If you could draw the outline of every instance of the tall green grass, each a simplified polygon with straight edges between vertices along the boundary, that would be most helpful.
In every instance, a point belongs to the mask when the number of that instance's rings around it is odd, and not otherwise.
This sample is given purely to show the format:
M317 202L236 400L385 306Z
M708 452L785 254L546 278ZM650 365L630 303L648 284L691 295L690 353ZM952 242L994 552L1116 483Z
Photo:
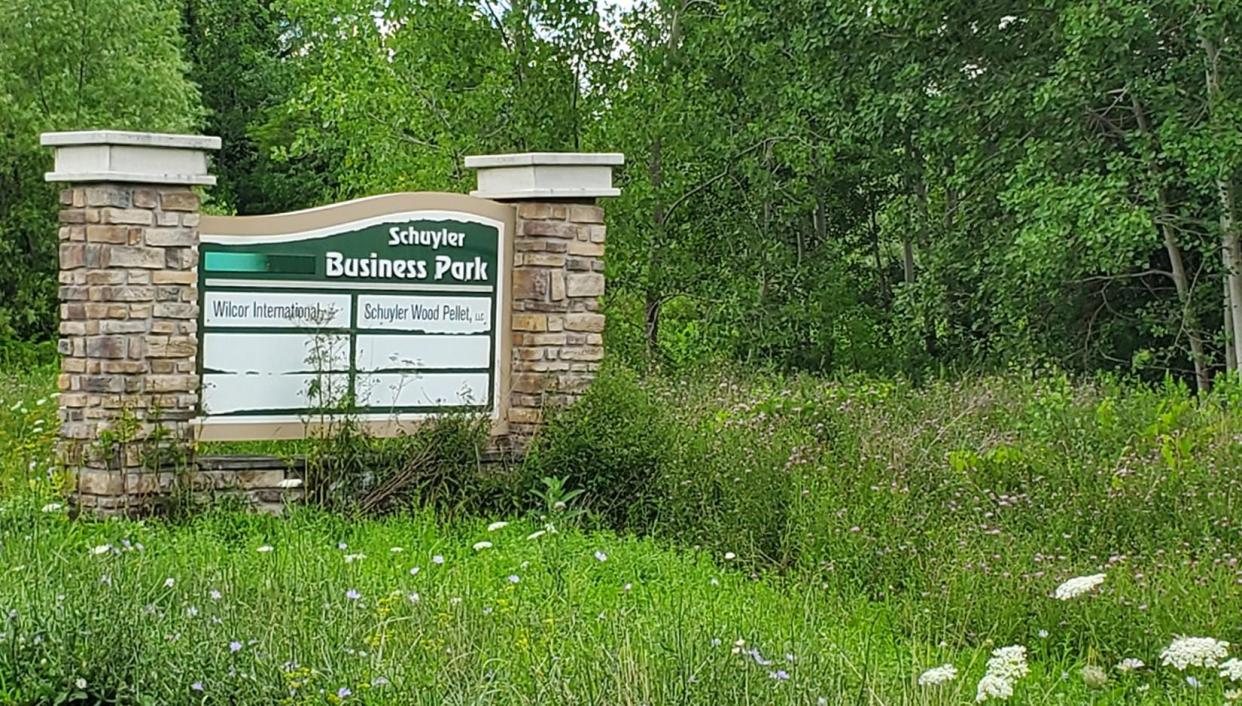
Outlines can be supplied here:
M368 519L307 509L281 519L218 511L182 522L69 520L46 479L53 465L51 371L41 370L0 381L0 470L6 499L0 507L0 608L10 616L0 639L0 703L242 703L370 703L969 703L992 648L1015 643L1028 647L1032 673L1015 685L1015 703L1223 703L1230 686L1214 669L1160 667L1160 652L1179 634L1242 642L1242 507L1242 389L1225 383L1201 400L1175 384L1153 389L1117 380L1073 381L1057 373L1017 373L916 387L902 381L817 379L725 370L672 380L609 369L582 402L550 420L506 495L464 484L452 518L422 510ZM548 475L584 492L579 529L553 518L560 531L526 539L547 521L545 503L529 493ZM1073 601L1053 599L1055 587L1073 576L1104 573L1103 586ZM960 678L938 688L917 685L921 671L944 662L956 664ZM1079 670L1090 665L1105 670L1107 683L1089 688ZM1147 667L1124 675L1113 667L1124 658L1140 658ZM485 525L502 516L514 524L489 532Z

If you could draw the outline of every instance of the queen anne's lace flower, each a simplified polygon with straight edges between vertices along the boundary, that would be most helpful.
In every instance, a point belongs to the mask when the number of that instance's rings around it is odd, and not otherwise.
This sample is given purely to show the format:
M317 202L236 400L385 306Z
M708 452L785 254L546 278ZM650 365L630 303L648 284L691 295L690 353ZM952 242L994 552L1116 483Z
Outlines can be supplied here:
M1008 679L989 673L984 676L979 682L977 688L976 702L984 702L990 699L1005 700L1009 698L1013 695L1013 688L1012 684Z
M1105 573L1071 578L1057 587L1054 592L1054 597L1059 600L1066 601L1076 598L1095 589L1105 581Z
M1219 665L1220 669L1220 676L1234 682L1242 681L1242 661L1236 658L1232 658Z
M928 669L919 676L918 683L921 686L932 686L941 684L956 679L958 673L956 668L951 664L946 664Z
M1086 685L1093 688L1099 688L1104 686L1108 681L1108 675L1104 670L1095 665L1087 665L1082 668L1081 675Z
M1204 637L1178 637L1161 653L1162 664L1184 670L1188 667L1195 666L1213 668L1227 658L1228 642Z
M1145 663L1139 659L1133 658L1125 658L1118 663L1115 667L1116 670L1123 673L1135 671L1144 667L1145 667Z
M1012 682L1025 676L1029 673L1029 667L1026 660L1026 647L1019 645L1013 645L999 648L993 651L993 657L988 660L987 667L987 673Z

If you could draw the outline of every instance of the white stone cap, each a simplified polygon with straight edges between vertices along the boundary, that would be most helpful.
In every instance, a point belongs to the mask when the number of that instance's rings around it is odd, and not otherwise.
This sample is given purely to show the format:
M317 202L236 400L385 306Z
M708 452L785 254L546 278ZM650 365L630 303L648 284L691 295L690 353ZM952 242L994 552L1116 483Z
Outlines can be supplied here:
M540 152L496 155L471 156L465 157L465 167L477 170L478 188L471 192L472 196L500 200L587 199L620 195L620 190L612 186L612 167L624 164L624 156L619 153L558 153Z
M54 147L55 170L45 174L45 180L55 182L126 182L187 185L214 185L217 178L207 172L207 151L220 149L221 141L218 137L192 135L99 130L45 133L41 135L41 145Z

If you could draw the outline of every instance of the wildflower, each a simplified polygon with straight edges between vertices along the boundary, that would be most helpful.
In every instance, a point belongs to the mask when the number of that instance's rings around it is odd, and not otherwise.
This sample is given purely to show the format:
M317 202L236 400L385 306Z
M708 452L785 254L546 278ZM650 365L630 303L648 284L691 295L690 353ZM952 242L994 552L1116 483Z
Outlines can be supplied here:
M1201 682L1193 676L1188 676L1184 677L1186 682L1191 688L1198 688L1201 686Z
M186 611L187 617L192 618L196 617L199 612L197 608L193 606L189 606Z
M191 690L202 692L204 689L203 685L201 681L196 681L191 684Z
M476 551L479 551L487 549L492 548L492 543L487 541L481 541L474 544L472 548Z
M343 542L338 542L337 546L338 550L342 550L342 551L348 548L347 544Z
M390 548L390 553L400 553L404 551L405 550L401 547L399 546L395 546Z
M1102 669L1095 665L1086 665L1081 670L1081 675L1085 684L1090 687L1095 688L1103 687L1107 683L1108 679L1107 673Z
M243 644L238 641L231 641L229 644L229 649L231 653L235 653L239 651L243 648Z
M440 565L444 564L445 560L443 556L437 554L433 556L431 560L433 564Z
M337 691L336 695L340 699L345 699L352 695L352 690L347 687L340 687Z
M631 590L632 588L632 584L627 582L623 585L622 590L627 592Z
M712 586L718 586L719 582L717 578L713 577L709 580L709 584Z
M520 582L520 578L516 575L510 575L507 580L511 584L516 584Z
M509 523L505 521L499 521L491 523L487 527L487 532L493 532L499 530L509 525Z
M97 555L101 555L109 552L113 549L112 545L108 544L103 544L97 546L92 549L92 554Z
M1013 689L1011 681L995 674L987 673L979 682L977 686L976 702L982 703L990 699L1006 700L1013 695Z
M1221 669L1219 674L1221 678L1226 678L1233 682L1242 681L1242 661L1236 658L1232 658L1218 665Z
M1226 690L1224 693L1224 697L1226 701L1231 702L1242 700L1242 689L1236 689L1232 690Z
M537 539L545 534L547 530L540 529L528 535L526 539L529 540L533 540Z
M413 604L417 604L421 601L420 596L417 592L412 592L407 595L407 599Z
M931 668L922 673L918 678L918 684L921 686L933 686L945 683L954 680L958 675L956 668L951 664L945 664L940 666Z
M222 597L220 590L212 589L209 593L209 597L214 601L219 601Z
M169 576L163 583L164 588L172 588L175 584L175 579Z
M1211 638L1201 637L1178 637L1161 653L1162 665L1171 666L1183 671L1190 666L1198 666L1212 668L1217 666L1221 660L1226 659L1229 643Z
M1125 673L1138 670L1146 666L1143 661L1135 658L1125 658L1118 663L1115 667L1116 670L1120 672Z
M736 558L736 554L730 551L725 553L723 558L727 561L731 561Z
M344 556L345 563L353 563L357 561L360 561L366 558L366 555L362 553L358 553L354 554L349 554Z
M419 566L413 566L409 571L410 576L415 576L419 574L421 570Z
M1045 629L1040 629L1037 634L1040 639L1045 639L1049 636L1049 632Z
M1008 681L1014 681L1025 676L1029 673L1029 667L1026 661L1026 647L1018 645L998 648L992 652L993 657L988 660L987 667L987 674L998 676Z
M87 683L85 679L80 677L75 680L75 685L79 690L83 690L87 687Z
M374 687L378 687L385 686L389 684L389 680L383 676L379 676L372 680L371 685Z
M357 600L361 598L361 594L355 589L351 588L346 591L345 595L347 599L352 600Z
M44 513L50 513L59 511L63 507L61 503L54 502L44 505L41 510Z
M597 561L602 562L606 561L608 557L603 551L597 550L594 552L594 556Z
M256 551L260 553L269 553L273 551L273 546L264 544L258 547Z
M777 681L785 681L789 680L790 676L785 670L778 670L771 672L769 676L773 679Z
M1105 581L1105 573L1075 577L1064 582L1055 589L1054 596L1057 600L1067 601L1078 597L1093 590Z

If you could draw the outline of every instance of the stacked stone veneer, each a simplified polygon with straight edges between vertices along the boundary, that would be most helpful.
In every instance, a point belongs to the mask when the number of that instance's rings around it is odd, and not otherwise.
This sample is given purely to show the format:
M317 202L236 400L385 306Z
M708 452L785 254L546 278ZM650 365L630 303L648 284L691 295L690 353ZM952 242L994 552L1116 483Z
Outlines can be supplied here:
M145 508L154 499L167 496L179 481L197 492L209 488L241 488L262 502L277 502L283 471L273 470L239 473L231 468L199 471L190 456L193 441L190 423L197 411L200 379L196 368L198 304L197 284L199 196L187 186L100 183L75 186L62 192L59 233L61 370L59 378L62 452L74 482L77 503L84 509L106 512Z
M600 300L605 288L604 267L605 226L603 209L590 202L576 203L517 202L517 211L512 288L512 348L510 408L508 414L511 445L521 448L541 423L546 406L570 403L586 389L597 374L604 353L602 335L605 321Z

